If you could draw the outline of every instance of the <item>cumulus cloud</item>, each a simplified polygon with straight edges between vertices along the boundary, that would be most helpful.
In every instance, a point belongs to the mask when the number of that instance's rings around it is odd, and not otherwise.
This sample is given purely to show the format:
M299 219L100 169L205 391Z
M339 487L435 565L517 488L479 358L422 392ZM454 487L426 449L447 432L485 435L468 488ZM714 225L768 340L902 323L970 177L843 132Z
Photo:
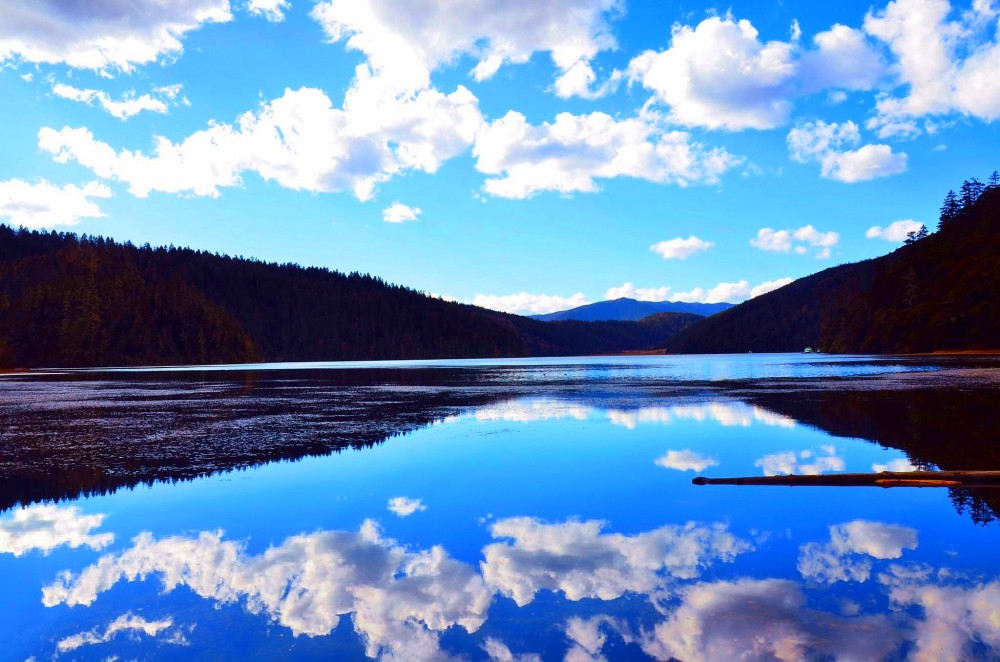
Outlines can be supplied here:
M895 221L884 228L880 226L872 226L866 233L866 237L870 239L879 238L889 241L896 242L901 242L905 240L909 232L916 232L924 225L917 221L907 219Z
M793 451L787 451L766 455L755 461L754 466L761 467L766 476L780 475L816 475L838 471L843 471L846 465L844 459L836 455L836 447L824 445L818 454L812 450L804 450L797 453Z
M615 632L622 635L626 643L630 643L633 639L627 628L626 624L619 620L606 615L599 615L588 618L572 617L567 620L565 628L566 638L573 644L564 657L565 662L582 662L603 661L607 659L601 654L608 638L607 631Z
M504 295L498 295L476 294L472 301L473 305L503 312L519 314L543 314L560 311L585 305L590 303L582 293L577 293L567 297L555 295L535 294L521 292L516 294Z
M254 15L262 17L271 22L280 22L284 20L286 11L290 8L290 4L288 0L249 0L246 6L248 12Z
M751 245L762 250L778 252L790 252L793 248L797 254L806 254L811 247L815 249L815 256L820 259L830 258L832 247L836 246L840 238L837 232L821 232L811 225L807 225L796 229L775 230L771 228L763 228L758 231L756 238L750 240ZM791 281L783 278L784 282L780 281L764 284L769 286L779 282L783 285Z
M62 507L47 504L31 506L14 510L0 521L0 552L19 557L31 551L39 551L46 554L59 547L66 546L72 548L87 547L99 551L114 541L113 533L91 533L100 526L105 518L105 514L84 515L77 506Z
M864 31L886 43L896 59L896 86L905 92L884 94L877 103L875 114L868 127L878 130L880 137L908 137L920 132L915 120L927 116L951 113L973 116L990 122L1000 117L1000 83L994 74L1000 64L1000 41L997 37L996 13L990 2L974 2L971 11L960 12L955 20L949 20L953 8L947 0L895 0L880 11L870 11L864 22Z
M657 253L666 260L673 259L684 259L698 252L706 251L715 245L713 242L703 240L693 235L686 239L682 238L661 241L651 246L650 250Z
M852 183L898 174L907 171L908 156L904 153L893 151L890 146L882 144L866 144L855 149L846 149L858 145L861 140L858 127L852 120L842 124L819 121L805 123L792 129L786 139L792 160L802 163L815 162L821 164L821 177Z
M402 496L390 498L388 502L388 510L396 515L400 517L406 517L420 511L425 511L426 507L423 503L421 499L415 499Z
M655 464L662 467L682 471L702 471L707 468L713 466L717 466L719 463L715 458L697 453L688 449L678 451L676 450L670 450L663 456L655 460Z
M883 659L897 646L900 637L890 620L883 616L840 617L807 608L805 597L798 585L790 581L776 579L756 580L745 579L731 582L725 581L697 584L681 590L681 604L668 618L643 635L641 642L643 651L657 659L680 659L691 662L737 659L776 659L780 660L825 659Z
M409 221L416 221L418 217L423 211L419 208L415 207L410 207L397 201L383 210L383 220L390 223L401 223Z
M80 89L60 83L53 86L52 91L56 96L93 105L95 101L100 107L113 116L119 119L126 120L144 111L166 114L170 104L174 102L182 89L180 84L154 88L152 94L147 93L137 97L134 90L126 93L121 99L115 100L107 93L99 90L87 89Z
M691 139L688 133L677 131L665 131L654 123L636 117L618 120L601 111L585 115L560 113L554 122L531 126L522 113L510 111L503 117L485 125L477 135L473 152L478 170L490 176L484 184L484 190L492 196L525 200L542 191L556 191L564 194L599 191L597 180L624 177L638 178L657 183L681 185L717 183L721 175L742 161L720 148L708 149Z
M220 187L240 186L242 173L253 172L286 188L316 192L351 190L361 201L372 198L376 185L407 169L435 172L441 163L469 146L481 121L476 98L462 86L450 95L427 89L409 97L387 96L384 88L371 80L357 82L347 95L343 110L334 108L326 94L317 89L286 90L283 96L239 117L236 125L215 123L177 143L158 136L152 155L126 150L117 152L109 145L96 139L87 128L40 129L38 146L60 162L76 161L103 178L124 181L135 196L144 197L153 191L218 196Z
M148 64L164 56L176 56L184 50L181 41L187 33L207 23L227 22L232 19L229 0L176 0L169 2L158 0L108 0L100 2L65 2L58 0L40 0L29 3L3 3L0 7L0 61L16 59L34 63L63 64L74 68L104 71L132 71L136 65Z
M626 282L621 286L609 288L604 296L605 301L621 298L630 298L642 301L660 302L665 301L707 303L737 303L772 291L792 282L792 278L783 278L772 281L767 281L752 287L748 281L744 280L731 283L721 283L711 288L695 288L689 291L676 292L669 286L654 288L637 288L632 282Z
M671 120L684 125L733 130L774 128L787 122L796 97L832 88L871 89L882 76L883 66L877 53L867 42L862 32L840 25L815 36L813 49L803 53L796 42L760 41L758 32L749 21L726 16L712 16L695 27L674 24L670 47L662 51L648 51L633 59L628 68L628 77L653 92L656 100L668 106Z
M400 89L419 89L429 85L431 72L467 54L478 60L471 73L478 82L490 78L506 63L526 63L535 52L549 52L560 76L556 89L566 95L580 91L580 76L586 77L590 60L600 52L616 46L608 20L624 9L621 0L556 0L540 3L533 0L471 0L457 4L444 4L435 0L412 0L402 4L388 0L327 0L316 5L311 15L322 27L331 42L344 41L348 47L362 52L375 73Z
M750 296L752 298L765 294L778 289L795 281L789 277L784 277L786 278L777 279L773 281L767 281L755 286L751 289Z
M155 637L160 633L172 627L173 619L169 616L161 620L151 621L131 613L126 613L114 620L104 628L103 632L99 632L98 628L66 637L57 642L57 649L62 653L73 651L86 645L100 644L109 642L119 634L124 633L130 635L144 634L150 637ZM181 632L181 637L174 639L166 638L161 641L167 643L181 643L185 641Z
M474 568L449 557L440 546L424 551L409 551L382 537L375 523L367 519L359 532L327 531L293 536L260 555L248 555L241 543L223 540L221 532L203 532L199 536L156 539L147 532L136 537L130 549L105 556L78 574L62 573L55 582L43 588L43 605L88 605L122 581L135 581L158 576L166 593L183 586L202 597L221 603L245 602L248 611L263 614L298 635L323 636L337 627L342 616L349 615L369 657L405 653L409 660L440 660L438 633L456 625L472 633L483 624L492 595Z
M632 282L626 282L622 286L609 288L604 296L604 300L615 300L621 298L629 298L641 301L651 301L655 302L666 301L673 289L667 286L656 288L636 288Z
M83 218L99 218L105 215L97 204L91 198L110 198L112 194L108 187L98 182L90 182L80 187L70 184L61 188L43 179L34 185L18 179L0 181L0 218L15 226L22 226L30 228L47 228L76 225Z
M872 566L871 558L882 560L900 558L906 549L915 550L918 544L918 534L914 528L862 520L831 526L829 543L808 543L800 547L800 553L797 566L803 577L821 583L831 584L840 581L864 582L869 578Z
M667 579L692 579L715 560L731 561L739 554L749 550L751 545L730 533L724 525L698 526L692 523L682 526L668 526L631 536L613 533L601 533L605 523L598 521L571 521L549 524L534 518L517 517L497 521L492 528L493 537L510 539L484 547L483 578L489 586L523 606L531 602L540 590L559 591L572 601L588 598L611 600L628 593L650 593Z

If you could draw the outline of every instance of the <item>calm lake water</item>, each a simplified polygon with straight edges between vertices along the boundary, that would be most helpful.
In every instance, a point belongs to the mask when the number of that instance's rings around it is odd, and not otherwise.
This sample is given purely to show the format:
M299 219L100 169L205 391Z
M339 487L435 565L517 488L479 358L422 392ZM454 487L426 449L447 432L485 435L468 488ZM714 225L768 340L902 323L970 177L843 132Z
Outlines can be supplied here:
M103 371L53 371L0 377L0 659L155 659L190 658L470 660L1000 659L1000 490L694 486L692 477L862 472L924 468L1000 470L1000 359L988 357L957 358L753 355L241 366Z

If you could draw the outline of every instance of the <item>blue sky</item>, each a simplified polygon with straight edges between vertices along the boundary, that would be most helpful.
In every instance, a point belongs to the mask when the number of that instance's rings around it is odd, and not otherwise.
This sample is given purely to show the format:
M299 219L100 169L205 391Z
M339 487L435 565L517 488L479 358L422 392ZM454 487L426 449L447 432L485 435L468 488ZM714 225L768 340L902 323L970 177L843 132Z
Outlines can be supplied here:
M990 1L898 0L886 3L679 3L612 0L136 0L39 0L0 6L0 221L77 232L369 273L427 292L515 312L545 312L622 295L651 300L738 301L829 266L885 254L921 221L933 229L943 194L972 175L984 179L998 166L1000 99L998 11Z

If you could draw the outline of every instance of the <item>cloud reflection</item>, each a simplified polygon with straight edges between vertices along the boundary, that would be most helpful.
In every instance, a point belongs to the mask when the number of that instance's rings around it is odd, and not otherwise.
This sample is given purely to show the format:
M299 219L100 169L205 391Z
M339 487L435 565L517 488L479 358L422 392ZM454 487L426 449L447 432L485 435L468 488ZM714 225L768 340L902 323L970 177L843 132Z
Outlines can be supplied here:
M136 636L142 633L152 638L173 626L173 618L169 616L160 620L151 621L131 613L126 613L114 620L99 633L98 628L61 639L57 644L58 651L62 653L73 651L86 645L100 644L109 642L121 633ZM162 642L177 645L188 645L186 638L181 630L175 630L172 635L161 639Z
M66 546L72 548L87 547L99 551L114 541L113 533L90 533L104 522L105 514L84 515L79 507L44 504L15 509L11 515L0 520L0 553L7 553L19 557L30 551L38 550L46 554L59 547Z
M715 458L699 454L689 449L684 450L670 450L663 456L655 460L655 464L662 467L682 471L702 471L707 468L713 466L717 466L719 463Z
M582 421L600 413L606 416L611 424L629 429L635 429L641 425L670 425L679 420L702 422L711 421L727 427L748 427L754 424L791 428L796 425L796 420L763 408L736 401L718 401L709 403L664 405L630 408L605 408L566 398L550 397L530 397L493 404L477 409L470 415L480 422L503 421L523 423L539 421L572 419Z
M334 631L342 615L353 614L354 629L362 636L367 656L391 655L405 650L408 659L439 659L438 632L457 624L472 633L483 624L492 596L473 567L450 558L441 546L418 552L409 551L382 537L375 523L368 519L359 532L329 531L295 536L257 556L247 554L242 543L222 540L222 532L203 532L196 538L172 537L158 540L146 532L133 539L133 547L119 554L108 555L76 576L65 573L43 590L43 605L87 605L121 581L135 581L158 575L166 593L182 585L203 597L226 603L245 601L249 612L265 614L297 635L321 636Z
M648 600L642 621L629 622L609 611L572 616L565 621L566 660L600 660L612 634L658 659L722 660L880 659L905 654L916 660L983 658L986 647L1000 648L1000 581L972 582L953 572L901 560L919 545L916 529L882 522L855 520L830 526L828 540L801 545L797 567L807 583L776 577L700 580L708 568L753 550L750 543L729 532L725 525L670 525L631 535L605 531L604 521L545 522L528 516L497 520L490 529L495 541L483 547L480 568L450 557L441 546L416 551L383 537L375 523L367 519L358 532L324 531L292 537L258 555L249 554L242 543L224 540L221 532L157 539L147 532L136 537L128 550L106 555L78 574L64 573L42 591L44 605L89 605L120 582L159 577L165 593L182 586L217 603L239 603L300 635L316 636L330 633L348 615L369 657L435 660L447 657L440 644L440 633L456 626L471 634L482 628L496 594L509 597L521 608L534 601L540 591L551 591L572 602L588 599L611 601L630 595ZM130 628L152 635L166 631L173 621L145 621L135 618L62 640L61 651L107 640ZM498 637L502 626L497 622L479 646L491 659L506 662L536 662L537 654L513 651ZM867 581L879 562L878 581L867 585L875 600L837 600L825 585L841 581ZM892 613L863 613L862 604L877 604L882 591ZM817 606L839 603L843 608L825 611Z
M593 520L548 524L534 518L520 517L497 521L492 528L493 537L510 539L484 547L483 576L489 586L523 606L532 601L539 590L562 592L570 600L589 598L612 600L628 592L650 594L660 586L665 578L692 579L715 560L732 561L738 555L751 549L750 544L730 533L724 525L700 526L690 523L680 526L667 526L631 536L615 533L602 533L604 522Z
M680 605L666 619L644 635L641 645L646 653L658 659L676 658L688 662L724 660L780 660L787 661L819 658L881 660L896 648L901 635L889 619L881 615L852 617L843 617L807 608L805 596L796 582L778 579L744 580L701 583L682 589Z
M813 581L830 584L840 581L851 581L860 582L869 580L872 564L870 558L883 560L900 558L905 550L915 550L918 545L918 532L910 527L860 520L856 520L847 523L830 526L830 541L824 544L813 542L801 546L797 567L802 576Z
M844 470L846 466L844 459L836 455L836 448L831 445L823 445L818 454L812 450L794 451L787 451L766 455L755 461L754 466L761 467L766 476L782 475L817 475Z

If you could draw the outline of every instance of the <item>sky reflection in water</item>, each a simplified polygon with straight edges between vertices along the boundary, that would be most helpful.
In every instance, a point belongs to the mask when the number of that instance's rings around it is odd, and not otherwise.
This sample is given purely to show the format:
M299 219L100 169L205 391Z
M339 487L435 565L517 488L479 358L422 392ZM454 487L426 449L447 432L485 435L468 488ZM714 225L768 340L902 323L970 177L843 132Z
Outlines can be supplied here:
M474 407L376 447L95 497L8 511L0 516L0 576L5 577L0 634L15 659L62 657L312 656L438 660L449 656L498 660L640 658L699 660L742 659L991 659L1000 649L1000 584L997 580L997 526L978 527L955 510L942 490L694 487L689 480L698 473L748 475L901 469L912 466L904 453L862 440L834 437L776 411L731 397L656 399L655 404L611 403L563 394L525 397Z

